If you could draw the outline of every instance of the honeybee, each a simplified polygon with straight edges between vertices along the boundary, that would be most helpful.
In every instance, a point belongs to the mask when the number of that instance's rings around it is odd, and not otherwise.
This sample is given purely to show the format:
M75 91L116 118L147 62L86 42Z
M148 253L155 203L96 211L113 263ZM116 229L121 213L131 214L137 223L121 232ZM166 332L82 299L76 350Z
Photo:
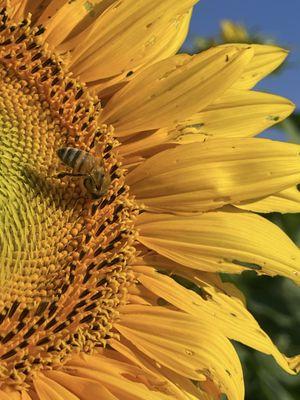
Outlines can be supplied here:
M74 170L71 172L62 172L55 176L58 178L62 178L66 176L81 177L85 177L83 183L88 193L95 199L99 198L106 194L111 182L110 176L105 171L101 159L93 156L93 155L83 150L71 147L65 147L58 149L57 154L60 160L67 166Z

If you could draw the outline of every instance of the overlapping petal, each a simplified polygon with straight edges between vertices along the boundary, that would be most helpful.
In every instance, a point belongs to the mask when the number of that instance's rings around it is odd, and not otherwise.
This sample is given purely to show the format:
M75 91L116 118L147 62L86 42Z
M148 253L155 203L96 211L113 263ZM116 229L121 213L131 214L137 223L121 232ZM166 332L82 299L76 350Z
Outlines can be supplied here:
M146 371L152 376L156 378L158 387L166 393L172 394L174 400L187 400L188 395L193 395L197 400L199 397L199 392L196 387L192 384L190 380L174 373L173 371L168 370L161 365L158 365L153 359L148 357L135 347L136 346L122 336L119 340L111 339L109 343L112 348L131 362ZM180 381L180 385L176 382Z
M12 7L12 14L16 21L17 20L22 20L26 14L27 0L25 0L21 2L18 0L11 0L10 3Z
M176 17L176 23L170 25L168 30L164 32L163 37L164 42L163 42L162 46L158 47L156 52L152 52L152 57L147 60L145 65L138 66L137 69L143 68L156 62L167 58L175 54L181 46L185 39L187 34L192 13L192 8L186 12ZM116 92L126 85L131 80L132 72L137 68L133 68L132 70L122 74L122 73L111 78L103 79L99 79L95 81L87 82L90 90L94 91L98 96L106 101ZM139 36L137 33L137 39Z
M165 126L172 127L182 120L207 106L217 98L236 81L252 57L252 48L239 49L232 47L224 48L220 46L194 56L178 55L155 64L145 69L134 78L110 100L104 109L102 116L102 122L114 125L117 136L125 136L136 132L160 128Z
M46 372L46 377L42 379L50 380L51 378L51 383L58 384L65 388L72 393L74 393L81 400L89 400L94 398L97 399L100 395L102 400L117 400L117 398L104 387L100 382L93 379L77 376L76 377L64 372L60 371L53 371L49 372Z
M32 392L31 391L27 392L26 390L18 390L14 388L11 388L7 386L2 390L0 390L0 400L37 400L36 394L32 394Z
M8 396L5 392L4 393L1 389L0 391L0 400L10 400L9 394Z
M122 319L115 327L140 350L159 363L184 376L197 380L203 380L203 374L214 381L227 396L230 400L243 398L243 391L241 386L242 378L242 373L236 353L231 345L220 332L212 331L204 320L197 321L187 314L158 307L152 307L128 305L123 308Z
M179 122L177 126L173 129L163 128L151 133L141 133L133 140L129 142L125 142L120 149L121 155L128 156L136 154L148 157L160 151L163 147L170 146L170 144L183 144L199 142L201 143L211 139L223 137L250 137L255 135L286 118L294 110L294 105L288 100L279 96L272 95L260 92L233 89L229 89L223 95L210 105L204 109Z
M299 190L297 186L293 186L278 193L259 199L248 201L240 202L242 203L235 205L239 208L260 213L268 213L272 212L289 213L296 213L300 212L300 194Z
M50 15L52 16L57 10L65 4L69 0L40 0L36 1L28 0L13 0L12 3L14 4L18 4L19 9L19 13L13 17L21 19L25 17L29 14L31 15L31 19L32 23L36 23L37 21L46 9L50 9L52 11ZM42 21L45 22L45 19Z
M116 0L111 0L103 2L102 0L97 0L92 2L84 0L71 1L61 0L55 0L50 2L46 8L41 12L37 22L37 24L43 24L46 29L44 39L54 47L59 46L67 37L75 35L89 26L95 21L96 17L100 15L109 5L114 3Z
M63 372L55 371L46 372L47 376L52 380L59 383L70 390L79 393L81 388L86 387L86 399L88 400L98 393L106 400L116 399L121 400L147 400L150 398L154 400L170 400L174 398L169 386L162 376L160 380L153 374L137 366L119 360L118 353L107 350L104 354L100 354L93 356L84 355L74 356L65 368ZM76 385L78 378L78 387Z
M253 136L288 117L291 114L295 107L292 102L282 97L260 92L245 90L229 89L220 97L206 108L196 113L179 123L179 127L183 128L190 127L196 129L196 134L201 134L208 139L215 136L219 137L223 136L230 137L244 137ZM185 135L183 134L176 140L181 143L185 142Z
M276 193L300 182L300 146L263 139L249 138L211 139L204 143L191 143L161 152L150 158L132 171L128 176L127 181L136 197L150 209L177 212L199 212L219 208L227 204L232 204Z
M152 58L148 61L146 65L149 65L153 63L167 58L174 55L179 51L185 40L187 36L193 9L192 7L185 12L177 16L174 24L169 26L163 35L165 44L164 47L158 49L158 52L153 54Z
M210 272L216 272L239 273L246 270L255 270L258 274L279 275L285 276L299 283L300 279L300 251L293 242L276 226L262 217L251 213L239 212L218 211L190 216L176 216L172 215L143 213L138 219L138 224L140 232L139 241L146 246L162 255L187 267Z
M37 393L40 398L44 400L79 400L81 399L65 388L65 387L41 374L36 376L34 380L34 385Z
M272 45L252 44L251 46L254 52L254 55L251 61L240 78L234 83L232 87L238 89L250 89L255 86L258 82L275 70L282 64L288 55L288 51L284 49L277 46ZM246 45L242 44L237 44L237 46L242 48ZM225 44L221 46L227 47L232 45L231 44Z
M143 1L139 0L120 0L115 2L103 12L99 18L83 33L85 40L79 41L71 55L71 65L75 75L80 75L81 79L87 82L111 77L134 70L140 66L146 64L155 56L164 51L166 55L174 54L174 45L166 50L166 45L170 44L170 39L175 38L175 52L181 44L184 37L177 34L181 29L181 24L186 25L186 20L184 16L198 0L185 0L180 2L152 0ZM69 47L68 42L64 47Z
M188 290L171 278L155 271L155 269L149 266L133 266L134 270L137 274L137 278L148 290L153 292L158 296L164 299L181 310L198 318L200 315L205 314L212 326L217 326L228 338L237 340L264 353L273 355L277 361L287 372L292 373L294 372L289 365L289 359L281 354L265 332L260 327L254 318L246 308L240 297L228 292L226 285L219 279L217 285L213 285L205 275L194 270L185 270L181 275L197 284L201 288L200 295L195 293L194 291Z
M126 358L145 369L149 370L153 373L158 374L162 374L165 380L164 384L165 386L169 385L172 390L172 395L174 399L183 400L206 400L212 400L209 389L206 393L200 389L202 385L208 385L217 395L213 399L219 400L221 392L211 380L201 381L197 382L197 385L188 379L161 365L156 363L153 359L148 357L133 344L122 336L119 340L110 339L110 344L112 347ZM161 382L161 388L163 385Z

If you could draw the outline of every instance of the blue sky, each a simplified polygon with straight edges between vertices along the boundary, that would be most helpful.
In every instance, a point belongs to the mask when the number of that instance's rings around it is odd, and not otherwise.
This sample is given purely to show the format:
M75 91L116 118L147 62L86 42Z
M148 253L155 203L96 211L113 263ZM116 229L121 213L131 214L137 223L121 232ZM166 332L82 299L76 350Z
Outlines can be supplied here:
M241 0L202 0L195 8L193 17L191 22L190 33L188 39L189 43L196 36L213 36L219 32L219 22L223 19L228 19L245 24L249 28L275 40L279 44L283 47L290 49L290 54L288 60L289 65L281 74L264 80L257 88L263 91L267 91L287 97L296 103L300 110L300 0L253 0L249 1Z

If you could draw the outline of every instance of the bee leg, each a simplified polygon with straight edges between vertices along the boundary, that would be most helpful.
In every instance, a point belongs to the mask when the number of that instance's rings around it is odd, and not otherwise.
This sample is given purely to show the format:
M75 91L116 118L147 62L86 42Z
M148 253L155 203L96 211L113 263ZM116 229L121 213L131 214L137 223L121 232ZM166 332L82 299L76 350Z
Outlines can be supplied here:
M55 175L54 174L54 178L60 179L66 176L71 176L76 177L85 176L85 174L77 174L65 172L60 172L62 173L59 173Z

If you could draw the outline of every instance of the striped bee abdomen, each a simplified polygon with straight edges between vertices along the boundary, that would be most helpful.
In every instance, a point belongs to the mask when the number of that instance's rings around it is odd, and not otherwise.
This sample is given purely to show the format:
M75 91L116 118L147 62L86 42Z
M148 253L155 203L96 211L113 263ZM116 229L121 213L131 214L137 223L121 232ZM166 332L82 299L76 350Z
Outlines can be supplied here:
M70 147L66 147L58 149L57 154L61 161L66 165L72 168L74 173L80 173L84 174L88 173L93 169L95 162L94 157L87 152L76 148Z

